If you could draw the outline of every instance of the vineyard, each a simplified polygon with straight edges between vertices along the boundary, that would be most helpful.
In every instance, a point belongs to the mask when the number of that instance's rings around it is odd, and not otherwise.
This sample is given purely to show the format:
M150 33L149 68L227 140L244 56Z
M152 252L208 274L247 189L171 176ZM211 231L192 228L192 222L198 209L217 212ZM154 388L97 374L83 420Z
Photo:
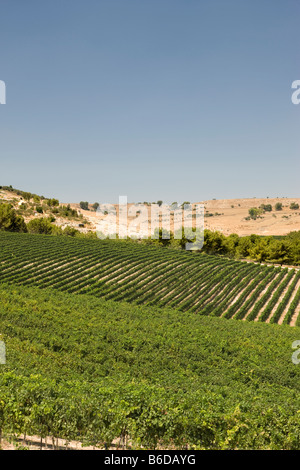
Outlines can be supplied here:
M0 366L0 436L21 439L21 444L26 445L27 436L40 436L40 440L56 443L59 438L101 448L126 448L229 449L300 449L299 414L300 368L291 363L292 343L299 338L299 329L285 325L232 321L164 308L140 306L123 302L105 301L89 295L74 295L48 289L0 284L0 330L7 349L7 364Z
M205 254L198 254L123 241L103 240L85 240L37 235L0 232L1 251L0 256L0 282L44 288L52 288L69 293L80 294L89 294L107 300L122 301L160 307L171 307L185 312L251 321L296 325L300 320L300 271L293 268L283 268L238 261Z
M26 447L27 439L38 436L41 446L46 439L56 448L59 438L98 448L171 449L300 449L300 369L291 361L293 341L299 340L300 275L298 270L238 261L200 253L193 253L129 241L75 239L66 237L0 232L0 338L6 345L6 363L0 365L0 443L4 439Z

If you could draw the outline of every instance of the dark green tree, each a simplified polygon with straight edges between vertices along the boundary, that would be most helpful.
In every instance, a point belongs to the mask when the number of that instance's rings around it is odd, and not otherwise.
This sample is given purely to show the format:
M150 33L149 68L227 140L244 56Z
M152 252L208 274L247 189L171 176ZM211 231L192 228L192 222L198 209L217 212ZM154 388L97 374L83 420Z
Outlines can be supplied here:
M11 204L4 203L0 205L0 230L6 231L17 232L27 232L27 228L24 219L20 216L18 216L15 210Z
M89 203L86 201L80 201L80 208L84 210L89 210Z
M27 224L27 228L29 233L44 234L51 234L53 230L53 226L50 221L49 219L44 217L45 218L39 218L33 219Z

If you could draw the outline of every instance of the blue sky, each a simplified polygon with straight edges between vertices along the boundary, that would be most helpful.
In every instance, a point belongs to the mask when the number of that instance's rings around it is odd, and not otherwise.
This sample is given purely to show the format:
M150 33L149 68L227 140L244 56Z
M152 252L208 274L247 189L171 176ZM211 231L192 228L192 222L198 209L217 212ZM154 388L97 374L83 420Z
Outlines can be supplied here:
M1 48L0 79L5 81L7 89L7 105L0 105L0 142L1 170L0 183L69 202L81 201L118 202L119 195L127 195L129 201L198 201L214 198L299 196L300 107L291 103L291 83L300 78L299 23L300 6L298 0L53 0L47 2L35 0L2 0L0 38Z

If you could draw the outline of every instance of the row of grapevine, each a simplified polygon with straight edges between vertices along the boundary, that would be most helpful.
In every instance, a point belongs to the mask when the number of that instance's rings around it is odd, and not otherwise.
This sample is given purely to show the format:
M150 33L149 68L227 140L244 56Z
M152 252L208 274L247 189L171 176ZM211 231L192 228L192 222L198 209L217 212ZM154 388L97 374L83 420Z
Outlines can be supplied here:
M0 255L0 281L27 286L37 286L41 288L52 288L75 294L87 294L111 300L177 308L183 311L189 310L202 315L222 316L228 318L277 322L288 304L289 308L284 322L289 323L298 308L296 290L299 271L284 269L227 259L200 253L198 254L130 242L107 240L85 240L37 235L0 232L0 241L2 248Z
M300 449L299 430L299 386L300 370L291 361L292 343L298 336L297 330L287 326L267 325L261 322L237 322L211 316L197 315L188 311L184 314L176 309L139 306L125 302L106 301L90 295L74 295L52 289L42 289L20 285L0 284L0 330L7 346L7 364L1 365L0 380L0 437L22 439L25 445L28 436L39 436L41 441L55 442L59 438L101 448L123 445L131 448L242 449Z

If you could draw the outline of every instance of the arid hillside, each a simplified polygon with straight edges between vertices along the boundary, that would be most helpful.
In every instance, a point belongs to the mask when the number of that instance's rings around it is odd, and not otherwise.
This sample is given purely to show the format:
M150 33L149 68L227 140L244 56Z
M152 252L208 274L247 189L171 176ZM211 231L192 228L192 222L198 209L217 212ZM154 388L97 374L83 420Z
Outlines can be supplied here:
M239 199L213 200L203 201L207 212L214 215L205 218L205 227L212 230L219 230L225 234L236 233L240 236L249 235L254 233L260 235L285 235L292 231L300 230L300 209L294 210L289 208L292 203L300 204L300 198L270 198L260 199L252 198L250 199ZM266 211L259 217L261 218L246 220L249 215L249 209L253 207L258 207L262 205L272 205L272 211ZM274 206L278 203L282 203L282 210L276 210Z
M205 212L205 228L212 230L217 230L227 235L231 233L236 233L240 236L250 235L254 233L260 235L285 235L292 231L300 230L300 209L291 209L290 206L293 202L300 206L300 198L266 198L262 199L256 198L247 198L243 199L224 199L199 201L199 203L204 204ZM79 204L70 204L72 208L78 209L85 219L89 220L91 224L91 229L95 230L99 219L98 214L92 211L85 211L80 209ZM249 217L249 209L255 207L259 208L262 205L271 205L272 209L270 212L266 211L254 220ZM275 207L277 203L282 203L282 209L277 211Z
M239 199L224 199L199 201L198 203L204 205L204 224L207 229L219 231L226 235L235 233L241 236L253 234L264 235L285 235L292 231L300 231L300 208L300 198L243 198ZM102 219L90 203L89 210L83 210L78 203L64 202L55 207L48 206L45 198L38 200L34 198L26 200L15 192L10 190L0 189L0 202L8 202L12 204L19 214L23 216L26 222L34 218L53 216L55 224L62 227L71 226L82 232L99 230L99 223ZM249 208L259 208L263 205L272 207L270 211L265 210L255 219L249 217ZM131 215L127 218L130 224L135 220L135 216ZM142 219L142 224L147 227L147 216ZM68 207L74 210L73 215L66 211ZM281 210L276 210L277 204L281 204ZM107 232L113 233L113 228L108 228ZM291 208L291 204L296 204L295 208ZM127 205L132 208L132 204Z

